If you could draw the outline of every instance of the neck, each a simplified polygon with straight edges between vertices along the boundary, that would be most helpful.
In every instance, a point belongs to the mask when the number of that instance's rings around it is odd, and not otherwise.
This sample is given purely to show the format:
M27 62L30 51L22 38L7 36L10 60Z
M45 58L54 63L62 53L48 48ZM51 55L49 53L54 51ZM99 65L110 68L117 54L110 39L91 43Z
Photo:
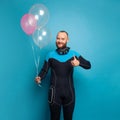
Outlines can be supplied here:
M68 53L70 48L65 46L66 47L61 48L57 48L56 50L58 54L63 55Z

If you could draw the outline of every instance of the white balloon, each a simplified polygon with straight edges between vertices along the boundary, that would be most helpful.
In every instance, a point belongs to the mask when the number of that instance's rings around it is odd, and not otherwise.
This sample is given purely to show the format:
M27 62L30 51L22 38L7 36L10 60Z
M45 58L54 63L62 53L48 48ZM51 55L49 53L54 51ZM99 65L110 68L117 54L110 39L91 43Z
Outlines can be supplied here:
M51 35L52 37L51 33L52 32L45 27L44 27L40 29L36 29L34 33L32 35L33 40L36 45L41 48L42 48L48 44L51 40Z
M40 28L46 25L49 19L49 12L47 8L47 7L42 4L37 4L33 5L29 11L29 13L34 15L37 22L37 28Z

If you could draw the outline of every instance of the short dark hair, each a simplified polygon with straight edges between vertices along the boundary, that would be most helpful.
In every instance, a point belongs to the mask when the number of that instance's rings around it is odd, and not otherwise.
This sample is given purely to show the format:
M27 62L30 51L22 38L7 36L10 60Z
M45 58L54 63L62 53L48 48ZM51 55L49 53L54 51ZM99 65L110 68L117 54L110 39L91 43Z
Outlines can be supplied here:
M62 32L66 33L67 37L68 36L68 32L67 32L63 30L59 31L58 33Z

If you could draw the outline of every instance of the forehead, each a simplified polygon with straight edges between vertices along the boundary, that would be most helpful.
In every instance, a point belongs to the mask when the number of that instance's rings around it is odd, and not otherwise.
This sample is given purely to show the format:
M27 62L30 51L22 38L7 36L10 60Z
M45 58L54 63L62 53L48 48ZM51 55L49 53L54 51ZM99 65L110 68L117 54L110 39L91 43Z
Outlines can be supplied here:
M57 37L67 37L67 34L64 32L59 32L57 35Z

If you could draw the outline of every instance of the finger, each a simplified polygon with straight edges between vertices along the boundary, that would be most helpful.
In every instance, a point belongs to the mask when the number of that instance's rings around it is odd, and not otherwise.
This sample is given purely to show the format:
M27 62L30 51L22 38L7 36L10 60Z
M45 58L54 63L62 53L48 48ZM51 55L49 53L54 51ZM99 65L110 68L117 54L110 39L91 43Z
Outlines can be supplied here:
M74 60L76 60L76 57L74 55Z
M35 80L36 82L40 80L41 79L37 78Z
M74 66L74 62L72 60L71 62L72 66Z
M74 63L74 61L71 61L72 66Z
M36 77L36 79L40 79L40 77Z

